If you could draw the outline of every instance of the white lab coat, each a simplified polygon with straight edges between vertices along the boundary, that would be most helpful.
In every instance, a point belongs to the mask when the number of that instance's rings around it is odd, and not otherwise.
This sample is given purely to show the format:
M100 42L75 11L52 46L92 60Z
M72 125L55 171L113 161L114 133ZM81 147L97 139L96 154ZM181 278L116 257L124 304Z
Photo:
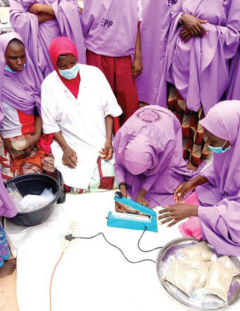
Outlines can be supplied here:
M122 111L104 75L98 68L86 65L79 65L80 75L81 79L78 97L77 100L63 83L55 71L46 77L42 85L42 102L41 106L43 123L43 132L46 134L55 133L61 131L68 145L77 153L78 159L78 164L76 169L71 169L62 164L63 151L54 139L51 148L54 158L54 166L62 173L65 184L69 186L83 189L87 189L99 156L99 152L104 146L106 139L105 117L108 115L115 117L121 115Z

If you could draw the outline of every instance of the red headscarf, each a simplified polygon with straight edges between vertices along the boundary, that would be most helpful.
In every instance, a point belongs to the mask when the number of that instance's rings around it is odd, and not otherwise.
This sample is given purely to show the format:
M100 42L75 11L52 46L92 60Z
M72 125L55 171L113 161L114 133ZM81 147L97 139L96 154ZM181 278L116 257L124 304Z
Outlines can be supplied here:
M51 43L49 47L49 52L51 60L56 71L59 77L66 87L71 91L73 95L77 98L79 90L80 84L80 74L78 73L77 77L74 79L70 80L66 79L60 75L57 65L57 62L60 55L68 54L72 54L73 55L78 59L78 53L73 41L66 37L59 37L54 39Z

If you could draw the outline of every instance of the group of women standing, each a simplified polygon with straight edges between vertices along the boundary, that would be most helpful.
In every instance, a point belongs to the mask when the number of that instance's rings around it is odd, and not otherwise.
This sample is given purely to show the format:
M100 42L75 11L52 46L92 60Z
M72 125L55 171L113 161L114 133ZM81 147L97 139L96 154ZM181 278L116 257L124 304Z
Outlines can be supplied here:
M124 196L130 195L133 200L151 208L157 205L167 206L160 213L159 218L172 225L185 218L192 217L180 228L183 234L207 240L215 246L219 252L230 255L239 255L240 233L234 220L239 219L239 184L237 175L240 168L237 160L240 121L239 117L240 105L239 98L238 76L240 69L239 53L240 9L240 0L165 0L161 1L141 0L85 0L82 13L76 0L11 0L10 20L15 32L0 36L0 78L1 124L0 161L2 176L5 181L19 175L34 172L52 174L56 168L61 172L68 192L79 193L114 189L117 181ZM0 202L0 216L11 217L17 213L10 199ZM0 236L0 267L8 257L9 251L2 226ZM212 166L199 176L202 159L209 155L209 149L222 155L214 155ZM196 189L197 196L191 195L185 204L179 204L186 194ZM13 147L12 140L26 143L17 150ZM14 265L0 271L0 276L7 275ZM3 184L0 185L1 197L7 194ZM139 101L147 105L138 111ZM116 206L117 212L125 212L121 206ZM229 101L220 103L224 98ZM233 160L235 169L230 164ZM7 255L2 255L7 248Z

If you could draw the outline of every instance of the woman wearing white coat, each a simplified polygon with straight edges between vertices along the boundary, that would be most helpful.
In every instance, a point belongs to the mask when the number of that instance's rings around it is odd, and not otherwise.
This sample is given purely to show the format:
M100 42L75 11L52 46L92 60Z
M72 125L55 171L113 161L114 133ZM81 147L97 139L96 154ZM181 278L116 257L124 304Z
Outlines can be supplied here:
M50 56L52 62L55 69L44 81L42 85L42 109L43 129L46 134L54 133L54 139L51 146L52 152L54 156L54 166L62 173L67 192L81 193L93 190L113 189L116 185L114 173L113 160L112 134L113 126L113 118L121 115L122 111L106 79L100 70L92 66L82 65L78 64L78 57L76 48L70 39L64 37L60 37L53 40L49 48Z

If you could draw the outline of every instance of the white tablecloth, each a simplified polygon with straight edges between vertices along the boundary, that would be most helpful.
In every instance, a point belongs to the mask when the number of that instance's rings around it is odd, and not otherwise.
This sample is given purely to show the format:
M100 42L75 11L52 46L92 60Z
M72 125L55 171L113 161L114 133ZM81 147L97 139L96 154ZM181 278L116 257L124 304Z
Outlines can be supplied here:
M169 298L162 288L158 279L155 265L151 261L138 264L131 264L127 262L119 251L106 243L102 236L90 240L76 240L64 255L56 271L53 282L52 296L53 306L52 311L94 311L98 310L111 311L117 311L176 310L180 311L186 309ZM6 230L13 251L17 256L17 295L20 311L49 311L49 285L53 269L61 254L62 240L71 219L79 222L79 236L92 236L102 231L110 242L121 248L130 260L135 261L147 258L155 260L159 251L143 254L137 247L137 243L142 232L107 227L106 220L109 211L114 209L114 192L101 193L76 195L68 195L65 204L57 206L51 218L43 224L29 228L16 226L8 220ZM168 228L164 226L159 226L159 233L146 232L141 243L142 249L150 249L164 245L174 239L181 237L177 227ZM239 303L230 310L239 310Z

